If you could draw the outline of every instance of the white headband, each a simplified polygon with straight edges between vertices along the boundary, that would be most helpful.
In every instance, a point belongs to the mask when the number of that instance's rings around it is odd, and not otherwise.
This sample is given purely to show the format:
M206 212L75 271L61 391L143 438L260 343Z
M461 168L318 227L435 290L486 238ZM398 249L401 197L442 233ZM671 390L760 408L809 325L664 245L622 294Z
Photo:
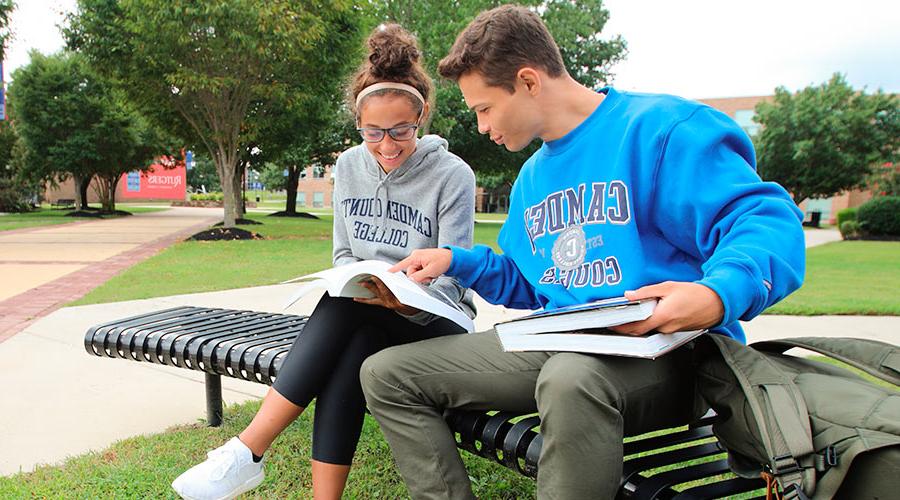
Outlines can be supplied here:
M407 84L392 82L381 82L369 86L363 89L358 95L356 99L356 106L358 111L362 99L374 92L387 89L399 90L407 92L413 95L421 101L424 107L425 103L425 100L420 92L415 88Z

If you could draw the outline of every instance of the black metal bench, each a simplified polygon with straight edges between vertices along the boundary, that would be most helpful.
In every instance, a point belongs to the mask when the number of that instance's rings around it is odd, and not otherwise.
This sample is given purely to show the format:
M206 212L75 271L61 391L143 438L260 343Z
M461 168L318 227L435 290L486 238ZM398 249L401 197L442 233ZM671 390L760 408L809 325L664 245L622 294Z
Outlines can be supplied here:
M85 347L89 354L172 366L205 372L208 424L214 426L221 425L222 411L221 377L225 376L271 385L283 359L296 337L302 333L308 317L250 311L191 307L179 307L109 322L89 328L85 337ZM730 474L723 452L711 431L712 417L707 417L685 429L665 431L625 441L624 473L618 497L632 499L692 499L723 498L739 493L756 491L765 486L763 481L737 478ZM530 477L536 476L542 438L536 430L540 423L538 416L505 412L453 411L446 414L448 425L456 434L458 447L476 455L490 459Z
M75 208L75 199L70 199L60 198L51 204L51 207L60 208Z

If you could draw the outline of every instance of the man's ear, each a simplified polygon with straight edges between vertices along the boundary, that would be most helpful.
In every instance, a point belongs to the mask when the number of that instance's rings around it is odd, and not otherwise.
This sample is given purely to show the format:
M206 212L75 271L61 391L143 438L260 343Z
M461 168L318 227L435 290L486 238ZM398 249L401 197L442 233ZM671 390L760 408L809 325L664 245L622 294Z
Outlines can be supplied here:
M522 67L517 73L517 83L523 85L527 92L533 96L537 96L540 92L542 85L541 76L535 69L528 67Z

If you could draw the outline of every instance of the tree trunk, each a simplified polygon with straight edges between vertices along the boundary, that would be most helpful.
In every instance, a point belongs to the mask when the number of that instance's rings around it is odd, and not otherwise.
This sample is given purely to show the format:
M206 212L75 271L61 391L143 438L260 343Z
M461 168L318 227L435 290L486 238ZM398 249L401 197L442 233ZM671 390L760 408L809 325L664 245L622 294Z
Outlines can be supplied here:
M100 201L101 207L101 212L107 212L109 192L108 178L102 175L98 175L94 186L94 190L98 197Z
M87 176L73 175L73 179L75 186L76 205L80 210L88 210L88 189L92 177L91 175Z
M223 192L223 201L224 209L223 228L234 228L236 221L234 207L235 202L233 177L235 176L235 170L236 157L228 158L223 154L214 155L214 160L216 164L217 172L219 174L220 182Z
M101 187L100 193L102 209L105 212L112 213L116 211L115 204L116 189L121 175L110 174L112 175L98 177L99 183Z
M245 211L243 192L244 182L244 175L246 171L246 164L241 163L236 167L232 180L233 185L234 207L234 214L235 220L243 218Z
M301 168L295 165L287 167L288 175L285 188L286 188L286 196L287 196L285 212L288 214L293 215L297 213L296 206L298 191L298 181L300 176Z

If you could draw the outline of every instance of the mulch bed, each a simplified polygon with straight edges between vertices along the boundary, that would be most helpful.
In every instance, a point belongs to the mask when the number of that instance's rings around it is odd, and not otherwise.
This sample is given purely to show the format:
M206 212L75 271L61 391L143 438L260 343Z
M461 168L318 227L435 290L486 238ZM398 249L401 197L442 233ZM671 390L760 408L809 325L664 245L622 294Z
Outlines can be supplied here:
M263 223L258 221L249 219L240 218L235 220L235 225L262 225ZM220 227L224 225L224 222L220 222L213 225L215 227Z
M194 234L185 241L220 241L247 240L264 239L264 237L256 233L237 228L214 228Z
M311 213L303 212L297 212L291 213L284 211L280 211L273 213L269 214L269 216L276 217L292 217L314 219L319 219L321 218Z

